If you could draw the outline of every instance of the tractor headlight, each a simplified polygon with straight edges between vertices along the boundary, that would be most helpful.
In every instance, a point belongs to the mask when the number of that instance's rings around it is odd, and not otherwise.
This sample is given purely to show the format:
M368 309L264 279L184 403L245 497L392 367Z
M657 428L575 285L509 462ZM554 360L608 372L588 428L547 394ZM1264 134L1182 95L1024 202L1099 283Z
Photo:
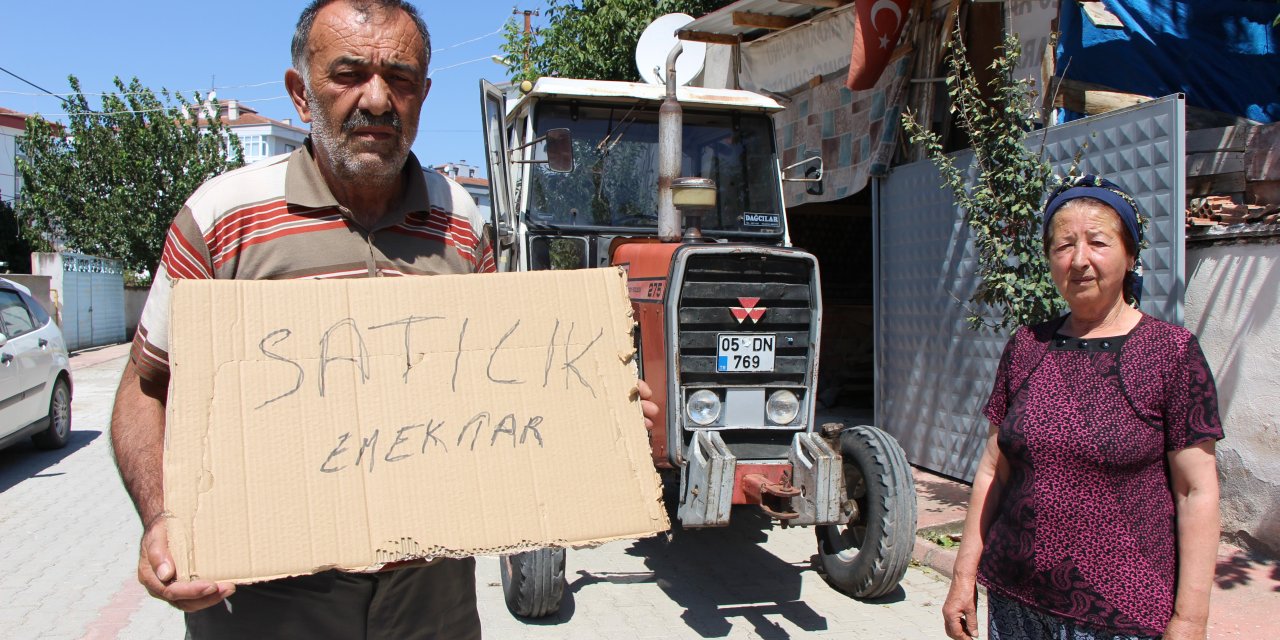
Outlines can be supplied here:
M686 405L686 411L690 420L699 426L706 426L715 422L721 414L722 404L718 395L712 391L704 389L695 392L688 397Z
M779 390L770 395L766 405L766 416L771 422L781 425L789 424L796 419L800 408L800 403L794 392L787 390Z

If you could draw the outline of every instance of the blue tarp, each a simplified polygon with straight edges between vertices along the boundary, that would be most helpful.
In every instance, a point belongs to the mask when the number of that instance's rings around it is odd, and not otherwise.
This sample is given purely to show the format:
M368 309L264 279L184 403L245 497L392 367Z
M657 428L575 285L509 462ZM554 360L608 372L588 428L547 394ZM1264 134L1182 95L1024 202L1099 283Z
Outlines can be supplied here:
M1280 12L1280 2L1265 0L1104 0L1105 7L1123 22L1124 28L1096 27L1075 0L1062 0L1057 68L1067 78L1104 85L1120 91L1156 97L1180 92L1185 94L1187 105L1238 115L1265 123L1280 121L1280 55L1276 46L1280 29L1270 26Z

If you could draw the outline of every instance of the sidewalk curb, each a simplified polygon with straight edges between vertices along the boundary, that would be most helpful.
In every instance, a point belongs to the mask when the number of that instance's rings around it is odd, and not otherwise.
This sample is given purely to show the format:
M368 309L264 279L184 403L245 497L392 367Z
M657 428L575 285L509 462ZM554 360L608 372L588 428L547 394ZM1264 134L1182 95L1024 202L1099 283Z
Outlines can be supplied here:
M917 534L912 554L912 560L918 564L928 568L942 575L949 580L953 577L953 568L957 555L957 550L939 546Z

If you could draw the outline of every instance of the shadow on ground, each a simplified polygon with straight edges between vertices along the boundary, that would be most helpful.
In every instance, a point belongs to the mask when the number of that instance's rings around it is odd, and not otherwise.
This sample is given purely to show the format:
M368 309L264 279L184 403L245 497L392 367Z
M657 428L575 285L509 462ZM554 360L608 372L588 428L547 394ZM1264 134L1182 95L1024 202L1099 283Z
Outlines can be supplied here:
M928 474L921 474L916 470L916 488L918 495L946 507L952 507L967 508L969 496L968 486L949 481L932 479Z
M102 435L101 431L86 430L78 431L73 429L67 446L61 449L47 451L38 449L27 439L0 451L0 493L5 491L22 482L29 479L61 475L61 472L44 472L91 443Z
M767 639L784 639L792 636L766 616L781 617L808 633L828 630L827 619L801 600L802 572L813 570L809 563L787 563L761 546L775 524L753 507L734 509L729 527L697 530L680 528L676 523L671 534L634 542L625 553L642 558L649 571L632 573L612 573L577 571L575 579L571 574L561 611L541 624L560 624L573 616L573 593L596 584L656 583L670 599L684 609L681 618L694 631L704 638L718 638L730 635L735 617L748 621L757 635Z
M779 616L807 632L827 631L827 620L801 600L802 572L812 570L808 564L793 564L785 562L761 546L775 525L755 507L734 508L730 527L702 530L675 528L671 536L636 541L626 553L642 557L663 592L685 610L680 617L693 630L704 638L726 637L733 628L732 618L741 618L750 623L761 638L789 638L789 634L765 616Z
M1240 551L1226 557L1219 556L1215 573L1215 584L1219 589L1228 590L1248 586L1256 581L1269 583L1269 591L1280 592L1280 561L1244 551Z

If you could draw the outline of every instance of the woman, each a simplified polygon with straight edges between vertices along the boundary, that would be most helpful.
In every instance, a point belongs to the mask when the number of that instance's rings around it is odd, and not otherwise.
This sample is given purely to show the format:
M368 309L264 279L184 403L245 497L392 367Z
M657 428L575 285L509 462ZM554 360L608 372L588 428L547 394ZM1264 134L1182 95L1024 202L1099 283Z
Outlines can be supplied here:
M983 583L989 594L989 637L993 640L1089 640L1204 639L1219 532L1215 442L1222 437L1213 379L1194 335L1136 310L1141 288L1142 221L1135 200L1113 183L1090 175L1069 181L1051 196L1044 213L1044 242L1053 281L1070 308L1063 318L1018 330L1005 349L985 414L992 424L975 479L951 588L943 608L947 636L957 640L977 637L976 584Z

